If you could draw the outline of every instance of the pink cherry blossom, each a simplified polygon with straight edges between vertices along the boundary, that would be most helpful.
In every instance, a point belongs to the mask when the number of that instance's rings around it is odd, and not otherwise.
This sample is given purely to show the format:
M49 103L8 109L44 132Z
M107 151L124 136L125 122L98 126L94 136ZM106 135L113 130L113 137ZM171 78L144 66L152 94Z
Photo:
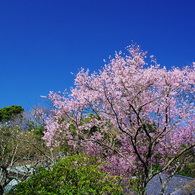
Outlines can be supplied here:
M100 156L111 163L103 168L113 174L121 174L128 177L135 175L144 181L142 187L145 187L147 183L154 175L167 170L176 170L174 162L177 162L182 154L194 147L195 137L195 66L180 68L175 67L170 70L161 67L154 61L153 55L151 65L146 63L146 52L141 51L139 46L132 45L128 49L129 55L124 55L120 52L116 54L104 68L98 72L91 74L83 69L76 75L75 82L75 87L71 89L71 93L67 96L58 93L50 92L49 96L52 101L55 108L52 115L46 119L47 126L45 134L43 138L49 146L54 146L63 143L64 140L68 140L68 144L73 147L75 151L89 153L93 155ZM158 170L153 169L158 165Z

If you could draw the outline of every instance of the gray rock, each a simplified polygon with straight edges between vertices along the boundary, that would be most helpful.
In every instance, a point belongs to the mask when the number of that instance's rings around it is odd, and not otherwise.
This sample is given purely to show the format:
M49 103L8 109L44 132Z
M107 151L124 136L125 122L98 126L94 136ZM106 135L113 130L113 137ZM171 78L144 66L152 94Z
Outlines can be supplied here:
M32 174L34 170L35 169L31 166L33 165L23 165L25 166L20 166L12 167L7 169L8 171L16 174L26 175L27 174Z
M14 179L12 180L6 185L4 189L4 193L9 192L7 191L11 190L12 187L16 185L20 182L22 181Z
M180 186L182 187L169 195L191 195L195 194L195 180L194 180L190 182L189 182L182 186Z
M10 189L11 191L12 187L16 185L20 182L26 179L30 175L33 173L34 169L32 165L26 165L22 166L19 166L7 168L8 173L9 171L9 176L11 176L11 178L15 178L11 180L4 188L4 194L6 194ZM1 178L1 174L0 172L0 176Z
M191 178L179 175L174 175L171 180L167 183L165 190L165 195L189 195L187 191L186 192L183 190L181 189L188 183L195 181L193 178ZM148 184L146 187L146 194L149 195L160 195L161 189L161 185L160 181L159 176L155 176ZM164 181L168 176L169 175L163 174L161 174L162 181ZM187 190L187 185L186 188Z

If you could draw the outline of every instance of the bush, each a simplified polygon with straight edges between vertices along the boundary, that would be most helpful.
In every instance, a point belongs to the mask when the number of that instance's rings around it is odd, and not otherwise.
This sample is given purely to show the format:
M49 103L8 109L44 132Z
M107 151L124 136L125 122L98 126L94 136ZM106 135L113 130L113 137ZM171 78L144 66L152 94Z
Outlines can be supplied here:
M51 167L51 169L47 170L44 168L40 168L37 174L33 175L27 180L15 186L8 194L11 195L29 195L27 194L36 195L40 194L43 195L71 195L75 194L79 195L84 194L91 194L95 195L104 194L115 194L119 195L122 194L122 187L116 183L118 178L109 175L108 173L99 171L100 164L97 158L94 158L87 155L73 155L60 160L60 161Z

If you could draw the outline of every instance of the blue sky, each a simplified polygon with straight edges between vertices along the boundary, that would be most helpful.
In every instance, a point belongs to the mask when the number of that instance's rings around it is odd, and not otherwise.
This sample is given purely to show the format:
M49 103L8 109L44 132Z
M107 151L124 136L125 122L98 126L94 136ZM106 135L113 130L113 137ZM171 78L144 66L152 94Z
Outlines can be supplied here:
M40 98L41 95L46 95L51 91L62 91L73 86L74 81L74 77L71 72L76 74L81 67L88 68L93 71L101 68L104 64L103 59L108 59L109 54L113 56L115 51L121 50L125 51L125 47L134 42L140 45L142 49L148 51L149 55L154 54L160 64L168 67L190 65L195 59L195 1L193 0L54 0L0 0L0 81L1 85L0 89L0 108L13 105L22 105L26 110L36 105L44 103L45 99Z

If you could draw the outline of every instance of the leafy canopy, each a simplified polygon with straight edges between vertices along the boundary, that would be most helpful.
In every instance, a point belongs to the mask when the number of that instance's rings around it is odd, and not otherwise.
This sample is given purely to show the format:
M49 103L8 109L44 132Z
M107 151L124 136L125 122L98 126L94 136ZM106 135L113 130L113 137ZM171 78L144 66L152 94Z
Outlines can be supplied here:
M11 106L8 106L1 109L0 110L0 122L6 122L14 119L18 116L22 116L22 114L24 111L24 110L21 106L15 105Z

